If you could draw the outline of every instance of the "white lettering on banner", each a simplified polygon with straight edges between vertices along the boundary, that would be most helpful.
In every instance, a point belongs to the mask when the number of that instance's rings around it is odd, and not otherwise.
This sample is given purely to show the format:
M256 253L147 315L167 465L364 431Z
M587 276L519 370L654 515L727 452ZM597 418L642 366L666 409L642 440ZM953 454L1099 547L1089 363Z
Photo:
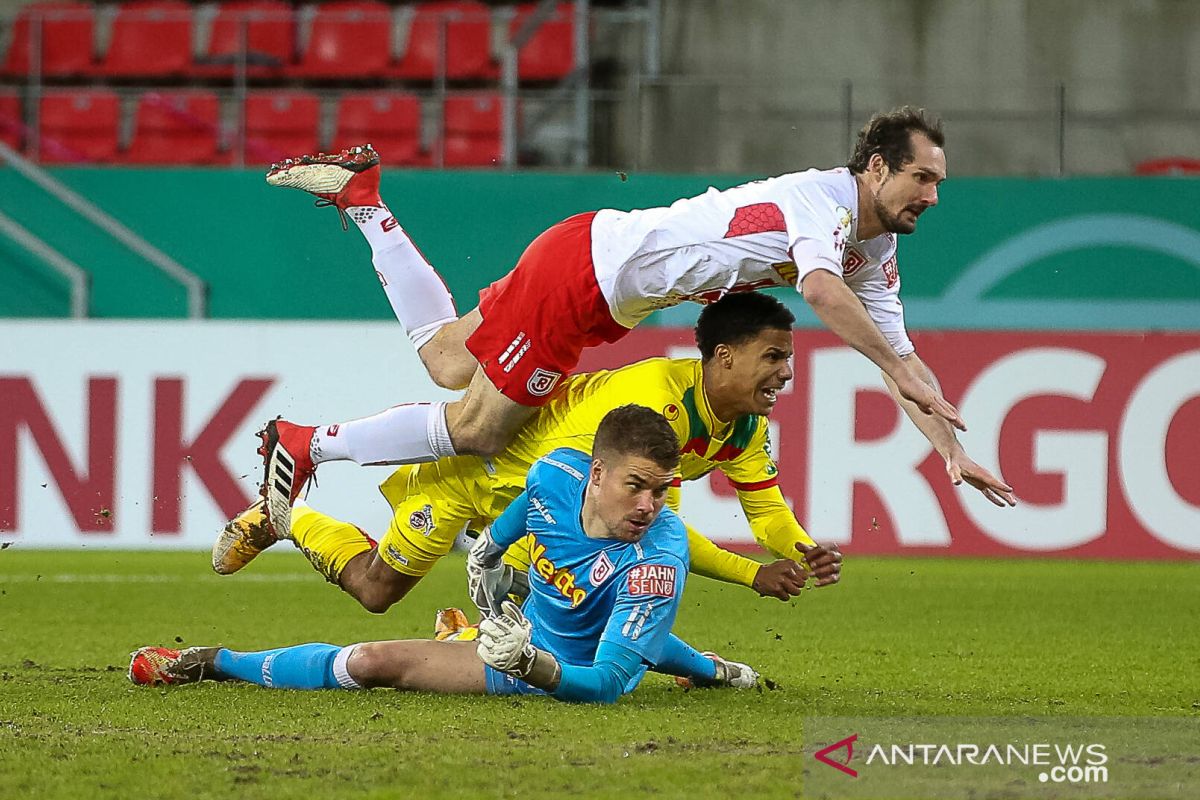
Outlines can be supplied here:
M1144 378L1129 400L1120 429L1119 460L1122 483L1132 511L1145 526L1159 538L1182 549L1200 553L1200 508L1189 504L1174 490L1168 472L1163 445L1174 416L1186 402L1200 395L1200 353L1192 352L1171 358L1159 365Z
M813 350L810 361L811 430L807 475L808 518L806 528L818 532L818 536L842 543L851 542L854 482L868 483L887 506L893 522L897 541L906 546L948 546L952 539L937 497L916 467L932 453L929 443L904 417L887 436L867 442L855 440L856 394L860 391L886 392L877 368L852 349L838 347Z
M1063 499L1056 506L1020 501L1015 508L997 508L976 492L967 496L962 508L985 534L1005 544L1035 551L1052 551L1085 544L1103 535L1107 524L1107 485L1108 435L1100 431L1040 431L1034 435L1034 469L1063 474ZM1082 351L1059 348L1032 348L1001 358L985 369L967 389L959 409L971 427L963 442L977 463L998 466L1001 428L1010 411L1022 401L1035 396L1059 395L1090 403L1107 365L1102 358Z
M262 469L253 433L275 413L302 422L319 421L334 409L352 419L401 401L423 402L453 397L432 385L412 348L394 347L395 324L175 322L0 322L0 341L21 343L0 353L0 540L24 548L137 548L208 549L217 530L253 497ZM381 474L360 472L358 476L323 483L318 500L321 510L372 531L384 531L392 513L380 499L375 485ZM313 391L311 364L321 364L321 390ZM296 342L304 341L304 358L296 358Z

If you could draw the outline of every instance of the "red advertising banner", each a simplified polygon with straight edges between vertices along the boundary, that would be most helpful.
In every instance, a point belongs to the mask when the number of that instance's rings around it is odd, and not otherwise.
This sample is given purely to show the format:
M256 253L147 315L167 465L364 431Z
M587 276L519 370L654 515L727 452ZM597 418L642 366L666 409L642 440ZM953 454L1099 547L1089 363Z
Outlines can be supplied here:
M1018 507L997 509L970 487L951 485L941 459L890 398L875 367L828 332L796 332L795 379L790 392L781 396L771 418L778 426L777 454L783 491L814 538L840 542L848 552L863 554L914 553L983 556L1041 556L1137 559L1196 558L1200 553L1200 334L1110 334L1039 332L929 332L914 337L920 356L936 372L947 398L958 405L969 430L959 436L971 457L1015 486ZM587 353L581 368L594 369L665 354L683 354L693 343L687 329L641 329L619 343ZM712 474L708 488L714 497L732 497L733 491L719 473Z

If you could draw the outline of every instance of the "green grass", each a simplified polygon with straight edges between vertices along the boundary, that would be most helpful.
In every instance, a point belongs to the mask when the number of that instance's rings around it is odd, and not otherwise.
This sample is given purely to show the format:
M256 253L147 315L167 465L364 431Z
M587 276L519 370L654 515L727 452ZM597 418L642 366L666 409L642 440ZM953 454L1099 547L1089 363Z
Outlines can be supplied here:
M1199 565L850 558L841 586L806 594L789 605L758 598L747 590L693 578L675 630L691 643L754 664L776 687L762 692L682 691L657 674L612 708L569 706L543 698L444 697L383 691L302 693L219 683L159 690L134 687L125 680L126 655L140 644L216 644L250 650L306 641L350 642L428 636L436 607L466 604L461 560L452 557L388 615L372 616L318 577L298 554L264 558L240 575L220 579L209 572L204 553L44 553L13 547L0 553L0 797L339 797L800 797L804 717L1003 716L1111 716L1200 718Z

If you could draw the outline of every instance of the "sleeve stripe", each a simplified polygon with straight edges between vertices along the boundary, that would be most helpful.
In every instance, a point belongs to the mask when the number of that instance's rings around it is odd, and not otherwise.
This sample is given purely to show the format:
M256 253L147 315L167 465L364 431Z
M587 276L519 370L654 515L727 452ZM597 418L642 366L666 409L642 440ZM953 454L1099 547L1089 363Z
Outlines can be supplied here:
M766 489L774 487L778 485L778 475L762 481L746 483L737 482L731 479L729 481L734 488L739 491L754 491Z

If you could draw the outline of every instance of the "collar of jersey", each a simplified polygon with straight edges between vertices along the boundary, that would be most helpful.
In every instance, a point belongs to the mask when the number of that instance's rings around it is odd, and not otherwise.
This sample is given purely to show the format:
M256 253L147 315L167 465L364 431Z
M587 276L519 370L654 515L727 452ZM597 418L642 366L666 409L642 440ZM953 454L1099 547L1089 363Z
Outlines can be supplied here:
M711 439L721 441L728 438L734 427L733 422L722 422L717 419L710 406L704 387L702 363L698 360L696 364L696 390L694 394L696 401L696 407L702 421L709 431Z

